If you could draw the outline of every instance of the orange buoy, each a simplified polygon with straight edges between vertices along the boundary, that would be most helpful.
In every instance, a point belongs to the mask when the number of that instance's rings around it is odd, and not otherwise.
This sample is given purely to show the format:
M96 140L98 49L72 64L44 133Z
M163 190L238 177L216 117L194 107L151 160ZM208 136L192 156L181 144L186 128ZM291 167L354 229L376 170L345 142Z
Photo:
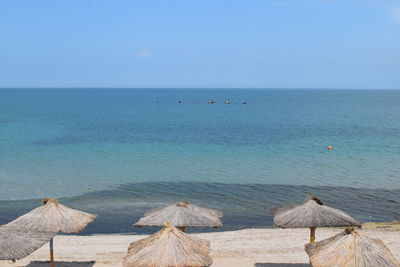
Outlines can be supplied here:
M328 148L328 150L332 150L334 148L330 145L326 148Z

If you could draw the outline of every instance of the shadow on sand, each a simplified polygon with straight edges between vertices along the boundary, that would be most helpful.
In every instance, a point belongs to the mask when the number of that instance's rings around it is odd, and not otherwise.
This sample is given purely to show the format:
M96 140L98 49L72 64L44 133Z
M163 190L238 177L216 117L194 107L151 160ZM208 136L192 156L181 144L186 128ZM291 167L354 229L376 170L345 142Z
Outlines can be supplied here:
M55 264L55 266L60 267L90 267L94 266L95 262L96 261L77 262L70 262L56 261ZM31 263L26 266L27 267L48 267L49 265L49 261L32 261Z
M257 263L253 266L256 267L310 267L310 264L298 263Z

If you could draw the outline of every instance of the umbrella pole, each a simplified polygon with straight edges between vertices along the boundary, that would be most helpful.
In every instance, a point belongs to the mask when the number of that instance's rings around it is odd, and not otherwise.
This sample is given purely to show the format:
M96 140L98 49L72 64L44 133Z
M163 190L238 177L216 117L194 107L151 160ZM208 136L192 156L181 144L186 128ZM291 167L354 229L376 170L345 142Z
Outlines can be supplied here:
M50 241L50 267L54 267L54 260L53 245L53 237Z
M310 243L313 243L315 240L315 231L316 227L310 227Z
M183 232L185 232L186 227L184 226L178 226L180 227L176 227Z

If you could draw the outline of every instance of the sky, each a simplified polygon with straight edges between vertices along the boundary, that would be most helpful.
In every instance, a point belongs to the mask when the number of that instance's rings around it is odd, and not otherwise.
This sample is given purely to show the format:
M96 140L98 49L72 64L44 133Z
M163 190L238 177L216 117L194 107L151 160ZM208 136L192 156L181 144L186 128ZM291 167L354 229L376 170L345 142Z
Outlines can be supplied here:
M142 0L59 0L0 0L0 88L23 87L114 87L251 88L352 88L400 89L400 0L180 0Z

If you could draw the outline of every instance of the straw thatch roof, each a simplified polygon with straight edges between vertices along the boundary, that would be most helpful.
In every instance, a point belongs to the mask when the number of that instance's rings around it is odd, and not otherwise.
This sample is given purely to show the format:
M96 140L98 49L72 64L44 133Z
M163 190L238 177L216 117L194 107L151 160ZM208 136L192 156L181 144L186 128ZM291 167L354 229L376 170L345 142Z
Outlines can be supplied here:
M35 209L7 224L16 228L23 229L30 229L40 231L60 232L67 233L78 233L97 217L97 215L84 212L69 208L61 204L55 199L49 199L47 198L43 200L44 205Z
M223 227L220 219L223 215L222 212L215 210L199 207L192 205L185 201L181 201L169 206L159 209L151 210L144 215L134 226L163 226L164 222L168 221L173 225L179 227L198 226L219 227Z
M0 226L0 260L14 260L21 259L29 255L49 241L55 234L50 232L41 232L30 230L22 230L7 226Z
M380 266L389 267L399 267L400 265L398 261L394 257L389 250L381 240L372 238L363 235L351 228L349 228L344 231L330 238L318 242L306 244L305 249L310 258L313 267L329 267L333 266L338 267L376 267Z
M128 254L124 259L124 267L166 267L173 266L177 267L192 266L208 266L212 264L212 260L209 255L210 247L209 241L193 237L177 229L169 223L165 223L165 227L158 232L135 242L131 243L128 249Z
M271 210L274 216L274 222L278 227L285 228L308 227L306 228L317 227L328 227L351 226L361 226L361 223L351 217L340 210L327 206L323 205L319 199L313 197L305 203L301 205L288 207L277 208Z

